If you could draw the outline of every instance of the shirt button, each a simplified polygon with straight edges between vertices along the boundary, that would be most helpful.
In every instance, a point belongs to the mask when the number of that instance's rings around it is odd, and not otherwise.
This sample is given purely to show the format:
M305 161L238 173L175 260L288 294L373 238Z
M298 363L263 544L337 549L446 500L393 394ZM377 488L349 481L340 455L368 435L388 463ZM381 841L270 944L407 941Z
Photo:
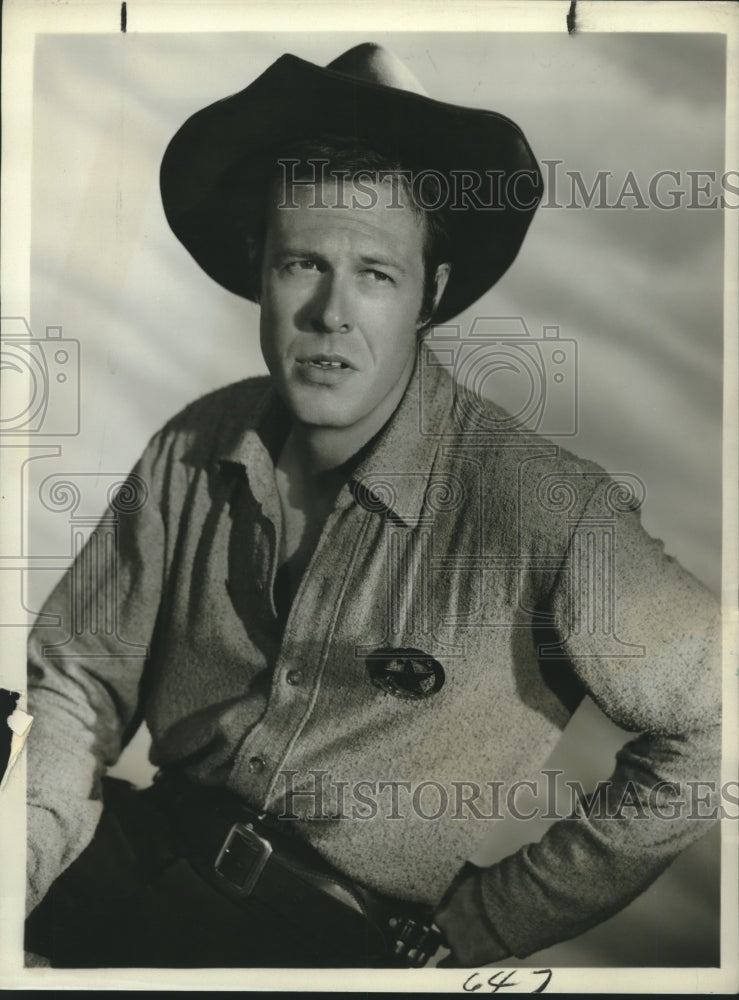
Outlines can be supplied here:
M287 673L286 677L287 683L293 686L297 686L301 683L303 679L303 673L299 670L292 670Z
M254 756L249 760L248 767L249 771L255 773L259 773L263 771L266 765L264 758L260 756Z

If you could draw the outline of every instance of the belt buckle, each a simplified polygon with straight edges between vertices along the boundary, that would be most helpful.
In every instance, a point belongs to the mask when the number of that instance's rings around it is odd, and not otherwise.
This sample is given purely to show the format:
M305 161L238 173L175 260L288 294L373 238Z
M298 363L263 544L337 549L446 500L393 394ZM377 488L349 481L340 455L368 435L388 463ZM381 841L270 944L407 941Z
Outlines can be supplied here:
M409 917L402 918L394 917L389 922L393 938L392 953L398 959L403 959L412 967L422 967L431 958L443 941L443 936L435 924L425 922Z
M252 893L273 850L271 843L256 832L251 824L236 823L231 828L215 861L214 868L217 875L228 883L230 887L244 897Z

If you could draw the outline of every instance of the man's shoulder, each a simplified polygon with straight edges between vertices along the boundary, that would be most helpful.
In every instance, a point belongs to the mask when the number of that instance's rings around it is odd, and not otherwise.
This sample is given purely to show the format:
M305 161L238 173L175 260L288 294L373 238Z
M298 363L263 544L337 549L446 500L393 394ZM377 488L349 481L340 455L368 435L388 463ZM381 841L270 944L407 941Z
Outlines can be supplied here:
M496 521L508 510L519 526L532 530L545 530L550 524L579 518L587 507L602 507L611 513L639 509L645 492L639 477L619 470L609 472L600 464L571 450L573 438L546 434L517 423L515 416L495 402L457 386L451 418L447 424L443 453L464 485L470 480L469 496L490 497L487 506Z
M452 448L477 454L484 468L497 476L512 475L517 481L549 475L578 475L601 478L609 474L596 462L577 454L566 446L574 444L572 436L547 435L547 427L541 429L528 426L519 420L517 416L497 403L456 384L454 398L447 434Z

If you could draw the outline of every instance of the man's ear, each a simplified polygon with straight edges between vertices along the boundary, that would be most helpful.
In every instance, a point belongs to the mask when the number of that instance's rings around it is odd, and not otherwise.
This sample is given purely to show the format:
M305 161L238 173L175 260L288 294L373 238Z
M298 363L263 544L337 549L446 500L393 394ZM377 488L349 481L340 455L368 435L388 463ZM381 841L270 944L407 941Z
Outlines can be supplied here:
M435 291L433 301L432 316L435 311L446 287L451 271L451 265L448 261L438 265L435 276Z
M431 325L436 308L441 299L447 284L451 271L451 264L447 262L438 265L434 278L434 291L433 298L427 310L425 310L416 323L417 330L420 336Z

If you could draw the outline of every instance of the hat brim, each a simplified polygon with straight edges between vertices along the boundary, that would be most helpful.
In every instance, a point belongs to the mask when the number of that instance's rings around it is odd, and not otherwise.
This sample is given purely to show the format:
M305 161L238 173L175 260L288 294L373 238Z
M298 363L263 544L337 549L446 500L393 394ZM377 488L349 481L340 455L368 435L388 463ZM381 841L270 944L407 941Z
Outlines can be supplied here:
M168 145L161 164L160 181L164 212L173 231L201 267L224 288L247 298L254 298L255 283L249 269L245 238L263 208L266 161L297 141L327 134L368 139L418 170L436 170L450 179L448 204L452 249L452 273L434 320L443 323L475 302L503 275L517 255L544 189L538 164L521 129L508 118L495 112L452 105L397 88L366 82L285 54L245 89L197 112L184 123ZM475 193L464 195L460 172L485 180Z

